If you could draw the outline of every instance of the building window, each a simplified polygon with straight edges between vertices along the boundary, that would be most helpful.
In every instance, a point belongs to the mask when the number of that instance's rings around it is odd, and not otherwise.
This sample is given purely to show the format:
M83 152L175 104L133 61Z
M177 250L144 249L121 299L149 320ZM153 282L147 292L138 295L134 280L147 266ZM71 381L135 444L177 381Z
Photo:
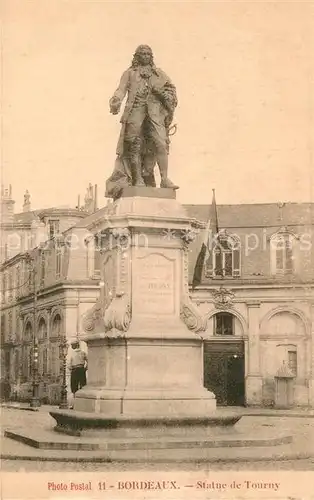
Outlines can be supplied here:
M20 295L21 277L21 269L20 265L17 265L16 270L16 296L19 297Z
M61 275L62 261L62 249L59 244L55 246L56 264L56 279L59 279Z
M44 375L45 377L48 373L48 360L47 349L48 348L44 347L43 352L42 370L43 377Z
M55 238L56 235L59 234L59 226L60 228L59 220L48 220L48 231L49 239L51 239Z
M232 314L228 313L217 313L214 317L214 335L234 335L234 317Z
M28 342L32 340L33 335L33 331L32 324L29 322L28 322L25 329L25 341Z
M52 325L52 337L54 338L58 338L60 337L61 329L61 318L59 314L56 314L54 317Z
M12 341L13 337L13 330L12 325L13 327L12 314L12 310L10 310L8 314L8 340L11 341Z
M45 320L42 318L41 318L39 323L38 332L39 339L43 340L47 339L47 326Z
M5 338L6 332L5 333L6 328L5 327L6 319L5 314L2 314L1 317L1 344L2 346L5 342Z
M240 240L233 235L229 235L225 232L220 234L210 249L208 258L207 258L205 266L205 277L218 277L235 278L240 276Z
M5 303L6 299L6 286L7 288L6 281L6 273L4 273L2 279L2 302Z
M296 237L290 234L279 234L271 239L271 273L274 275L290 275L294 274L295 270L295 249Z
M45 283L45 275L46 265L45 252L42 250L40 254L40 286L43 287Z
M297 376L297 353L298 352L289 350L288 353L288 366L293 375Z

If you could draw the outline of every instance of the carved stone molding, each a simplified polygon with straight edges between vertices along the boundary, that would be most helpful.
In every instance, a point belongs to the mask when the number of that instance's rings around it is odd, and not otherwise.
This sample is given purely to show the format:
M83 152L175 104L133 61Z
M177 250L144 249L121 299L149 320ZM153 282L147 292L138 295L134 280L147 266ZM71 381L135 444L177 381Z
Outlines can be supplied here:
M198 233L198 231L194 229L188 229L186 230L182 230L181 233L181 237L183 241L186 245L188 245L194 241Z
M111 331L126 332L129 328L131 320L130 306L129 303L128 296L122 292L117 292L115 296L106 310L104 314L104 319L105 331L107 332Z
M206 330L206 317L202 316L197 308L193 303L188 296L184 296L181 302L180 315L182 321L187 325L188 329L196 333L202 332Z
M97 302L94 306L83 315L82 320L82 326L83 330L87 333L90 333L97 330L103 325L103 330L104 328L103 319L102 308L100 302Z
M127 295L122 292L117 292L110 302L103 307L103 304L99 301L88 311L82 316L82 327L85 333L88 333L111 332L112 336L119 336L127 331L130 325L131 319L129 300Z
M114 228L110 230L110 232L114 238L122 242L129 239L131 234L129 229L127 228Z
M212 295L214 300L214 304L217 309L228 309L233 307L233 303L235 296L235 295L232 291L227 289L222 286L217 290L212 290Z

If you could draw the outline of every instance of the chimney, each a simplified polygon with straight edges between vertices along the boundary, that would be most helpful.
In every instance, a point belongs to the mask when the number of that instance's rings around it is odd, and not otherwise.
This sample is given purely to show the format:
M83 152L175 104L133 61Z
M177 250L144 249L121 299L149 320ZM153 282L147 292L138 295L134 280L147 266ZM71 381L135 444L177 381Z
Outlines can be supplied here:
M78 196L78 200L77 207L76 207L79 211L80 209L80 193Z
M97 184L95 184L94 189L94 211L95 213L98 209L98 205L97 207L98 204L97 195Z
M27 189L24 195L24 201L23 208L23 212L29 212L31 209L30 199L30 195L28 190Z

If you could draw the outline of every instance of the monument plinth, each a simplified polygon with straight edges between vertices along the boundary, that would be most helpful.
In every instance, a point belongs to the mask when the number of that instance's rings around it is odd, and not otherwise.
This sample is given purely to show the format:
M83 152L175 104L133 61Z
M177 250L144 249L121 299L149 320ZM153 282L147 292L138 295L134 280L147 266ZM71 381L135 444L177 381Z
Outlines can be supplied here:
M89 370L87 386L77 392L74 403L74 411L96 413L112 416L145 417L153 416L206 417L216 409L215 396L203 387L203 370L202 333L206 324L190 300L188 286L188 260L189 244L196 234L198 223L188 218L182 206L176 201L174 190L149 188L129 187L112 206L111 214L99 225L99 238L102 243L101 277L103 285L99 302L84 316L83 323L86 334L84 338L88 345Z

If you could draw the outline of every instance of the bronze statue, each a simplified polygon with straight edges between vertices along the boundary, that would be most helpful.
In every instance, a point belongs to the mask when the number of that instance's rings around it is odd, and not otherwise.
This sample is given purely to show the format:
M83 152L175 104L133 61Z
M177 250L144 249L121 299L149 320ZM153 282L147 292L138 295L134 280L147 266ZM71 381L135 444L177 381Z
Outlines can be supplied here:
M157 161L161 179L160 187L178 189L168 177L168 166L169 138L174 127L171 125L177 102L176 90L169 78L163 71L154 65L152 49L145 45L140 45L136 50L131 67L123 73L119 86L110 100L110 112L115 115L119 113L123 99L128 95L124 111L121 120L122 125L117 150L117 157L114 172L107 181L107 195L117 198L122 188L128 185L141 186L156 186L154 174L154 167Z

